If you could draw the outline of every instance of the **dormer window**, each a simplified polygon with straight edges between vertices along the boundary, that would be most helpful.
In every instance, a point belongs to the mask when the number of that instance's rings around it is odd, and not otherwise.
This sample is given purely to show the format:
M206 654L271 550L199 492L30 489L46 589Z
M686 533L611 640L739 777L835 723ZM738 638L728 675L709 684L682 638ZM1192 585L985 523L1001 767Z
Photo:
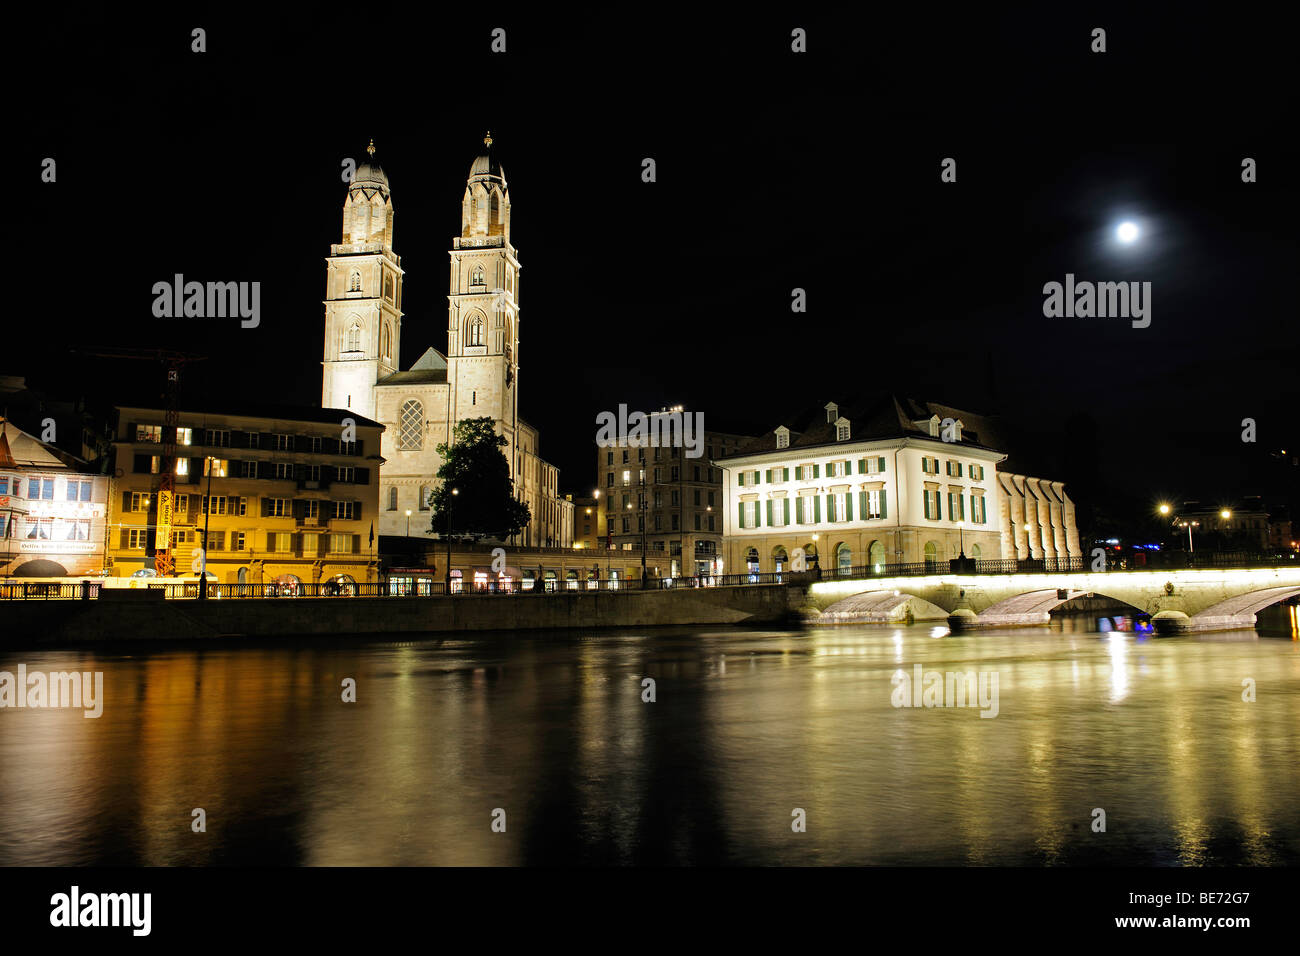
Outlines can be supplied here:
M836 441L846 441L850 439L851 430L848 419L841 417L835 421L836 433Z
M781 426L776 429L776 447L780 449L789 448L790 431L786 426Z
M836 403L828 403L825 407L827 415L826 420L829 424L835 422L839 418L838 407Z

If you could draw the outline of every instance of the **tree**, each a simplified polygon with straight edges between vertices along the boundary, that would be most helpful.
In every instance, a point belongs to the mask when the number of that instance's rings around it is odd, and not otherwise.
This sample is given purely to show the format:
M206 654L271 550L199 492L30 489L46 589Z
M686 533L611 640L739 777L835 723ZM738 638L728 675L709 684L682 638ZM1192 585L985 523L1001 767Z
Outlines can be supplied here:
M532 518L528 506L515 498L507 459L501 449L507 445L507 439L495 432L495 420L489 417L460 420L454 427L452 445L439 444L436 449L444 462L436 474L441 483L429 498L432 511L431 530L437 533L506 539L520 532Z

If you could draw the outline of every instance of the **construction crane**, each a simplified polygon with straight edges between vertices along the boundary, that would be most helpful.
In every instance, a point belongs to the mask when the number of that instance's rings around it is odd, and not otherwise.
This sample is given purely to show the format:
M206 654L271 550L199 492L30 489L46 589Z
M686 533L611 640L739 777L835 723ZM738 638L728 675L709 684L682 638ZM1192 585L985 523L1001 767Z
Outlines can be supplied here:
M176 439L179 422L179 389L181 369L207 357L170 349L134 349L107 347L77 348L78 353L101 358L152 361L162 364L166 372L165 395L165 426L162 432L162 451L159 469L159 483L155 500L159 507L174 501ZM160 544L155 535L155 572L158 577L172 577L175 571L172 537L169 532Z

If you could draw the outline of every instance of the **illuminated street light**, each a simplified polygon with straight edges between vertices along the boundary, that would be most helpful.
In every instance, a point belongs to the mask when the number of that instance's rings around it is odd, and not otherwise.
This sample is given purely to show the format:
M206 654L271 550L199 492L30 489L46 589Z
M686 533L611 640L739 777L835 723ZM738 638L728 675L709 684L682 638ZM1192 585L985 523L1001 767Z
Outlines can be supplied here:
M1158 509L1160 514L1166 516L1170 514L1171 508L1167 503L1160 504Z
M1126 221L1119 225L1116 232L1118 240L1126 244L1134 242L1138 238L1139 230L1136 224L1130 221Z
M406 536L409 537L409 525L411 513L412 513L410 509L405 510L406 520Z
M1229 519L1231 516L1231 511L1228 509L1224 509L1220 511L1220 517L1224 519Z

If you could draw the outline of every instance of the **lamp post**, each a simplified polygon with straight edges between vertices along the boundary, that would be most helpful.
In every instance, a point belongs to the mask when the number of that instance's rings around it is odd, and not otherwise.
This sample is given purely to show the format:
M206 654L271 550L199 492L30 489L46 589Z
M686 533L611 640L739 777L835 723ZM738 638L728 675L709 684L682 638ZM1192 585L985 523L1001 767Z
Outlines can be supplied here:
M965 560L964 547L964 521L960 521L956 524L959 530L959 559Z
M207 490L205 498L205 516L203 546L203 553L204 557L200 570L199 599L207 599L207 573L206 569L211 511L211 487L214 458L210 456L205 456L205 465L207 469Z
M410 538L409 537L409 525L411 513L412 513L410 509L405 510L406 522L406 537Z
M1180 522L1176 522L1176 526L1186 528L1188 536L1188 550L1189 554L1194 553L1193 536L1192 529L1199 526L1199 521L1194 521L1184 520Z
M447 535L447 564L445 576L445 594L451 595L451 563L452 557L451 534L453 522L453 507L454 497L458 495L458 489L453 487L447 500L448 508Z

